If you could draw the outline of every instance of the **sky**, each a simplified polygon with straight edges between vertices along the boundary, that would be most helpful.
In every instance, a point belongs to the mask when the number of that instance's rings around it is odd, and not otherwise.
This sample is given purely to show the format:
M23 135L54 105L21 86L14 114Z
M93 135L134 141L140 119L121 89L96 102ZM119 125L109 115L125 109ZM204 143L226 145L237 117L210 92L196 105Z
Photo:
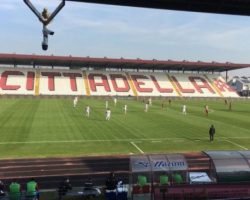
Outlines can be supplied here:
M104 5L70 2L66 2L66 5L47 28L55 31L55 35L49 38L49 48L46 52L41 49L42 35L42 26L36 17L29 9L22 0L0 0L0 53L9 53L47 55L63 55L118 58L147 59L187 61L221 62L244 63L250 64L250 16L240 16L200 13L152 9L139 8ZM46 6L51 13L60 2L59 0L30 0L40 11ZM231 71L229 75L250 76L250 68L242 70Z

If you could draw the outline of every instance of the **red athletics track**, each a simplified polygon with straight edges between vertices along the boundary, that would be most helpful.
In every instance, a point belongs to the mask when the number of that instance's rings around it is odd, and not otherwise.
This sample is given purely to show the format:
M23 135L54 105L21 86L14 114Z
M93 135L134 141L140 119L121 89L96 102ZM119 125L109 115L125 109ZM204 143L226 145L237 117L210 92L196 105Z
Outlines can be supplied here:
M39 184L41 189L48 189L57 188L60 181L65 177L71 178L70 179L73 187L78 187L83 186L84 181L88 178L91 177L95 185L104 185L107 175L112 171L116 173L117 177L121 179L126 183L128 183L129 177L129 155L120 155L118 156L97 156L89 157L57 158L46 158L24 159L8 159L0 160L0 178L7 186L11 181L16 180L24 186L27 180L31 178L35 178ZM187 160L189 168L189 171L208 171L209 167L209 158L205 154L201 153L188 153L184 154Z
M8 185L12 180L16 180L24 186L24 183L28 180L33 177L37 180L41 189L47 189L56 188L61 180L65 177L69 177L74 187L79 186L83 186L84 181L89 177L93 178L94 183L98 185L104 185L106 177L111 171L115 171L118 177L120 177L128 181L129 161L129 156L99 156L97 157L86 157L64 158L57 158L23 159L0 160L0 180L1 180Z

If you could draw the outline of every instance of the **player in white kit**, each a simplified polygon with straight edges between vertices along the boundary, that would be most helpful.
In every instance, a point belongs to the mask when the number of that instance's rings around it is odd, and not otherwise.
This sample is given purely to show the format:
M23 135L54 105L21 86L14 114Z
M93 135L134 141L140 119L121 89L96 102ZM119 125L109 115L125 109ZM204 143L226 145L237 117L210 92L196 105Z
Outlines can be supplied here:
M152 104L152 99L150 97L148 100L149 105L151 106Z
M77 104L78 101L76 97L75 97L73 101L73 107L75 108Z
M112 100L114 101L114 106L116 106L117 102L117 98L116 97Z
M124 114L127 114L127 104L125 104L124 107Z
M146 102L144 111L147 112L148 112L148 110L149 104L147 103Z
M183 105L182 108L182 112L185 116L187 114L186 109L186 105Z
M90 106L88 106L85 108L86 116L89 117L90 115Z
M111 116L111 110L108 108L106 111L106 120L110 120Z

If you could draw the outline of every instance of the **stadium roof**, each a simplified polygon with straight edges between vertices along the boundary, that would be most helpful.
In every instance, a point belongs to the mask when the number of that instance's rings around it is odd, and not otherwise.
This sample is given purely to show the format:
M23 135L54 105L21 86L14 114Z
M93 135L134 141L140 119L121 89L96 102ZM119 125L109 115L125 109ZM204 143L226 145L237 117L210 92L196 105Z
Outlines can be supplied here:
M146 0L65 0L68 1L82 2L93 3L110 4L115 5L132 6L137 7L154 8L163 9L177 10L188 11L200 12L215 13L223 14L246 15L250 16L250 0L150 0L152 1Z
M204 62L199 61L195 62L185 61L179 61L165 60L167 61L152 59L154 60L132 59L128 59L122 58L118 59L110 58L99 58L83 57L63 56L57 56L51 55L47 56L43 55L39 55L9 54L0 54L0 64L12 65L16 65L51 66L55 66L75 68L90 67L100 69L109 68L137 69L172 70L197 71L215 71L220 72L238 69L246 68L250 67L250 64L236 64L232 63Z

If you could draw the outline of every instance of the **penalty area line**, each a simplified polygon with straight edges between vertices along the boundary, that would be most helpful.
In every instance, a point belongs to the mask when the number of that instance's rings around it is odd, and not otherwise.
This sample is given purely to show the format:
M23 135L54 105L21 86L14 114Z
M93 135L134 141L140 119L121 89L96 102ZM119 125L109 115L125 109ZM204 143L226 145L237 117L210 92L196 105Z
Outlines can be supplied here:
M239 147L245 150L247 150L249 149L245 147L236 143L229 140L223 140L225 141Z
M133 142L130 142L137 150L143 154L145 153Z

